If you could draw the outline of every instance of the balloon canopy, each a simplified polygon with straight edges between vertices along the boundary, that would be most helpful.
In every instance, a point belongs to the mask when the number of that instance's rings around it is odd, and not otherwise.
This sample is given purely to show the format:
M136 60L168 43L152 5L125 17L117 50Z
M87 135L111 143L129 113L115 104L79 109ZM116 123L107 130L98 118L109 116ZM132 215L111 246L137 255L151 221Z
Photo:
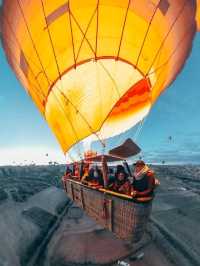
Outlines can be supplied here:
M104 139L117 135L127 130L135 125L145 117L160 94L174 80L181 69L191 49L193 37L196 31L196 18L197 4L195 0L83 0L53 0L3 0L1 27L3 46L9 62L16 75L43 115L56 136L64 152L66 152L74 145L90 135Z

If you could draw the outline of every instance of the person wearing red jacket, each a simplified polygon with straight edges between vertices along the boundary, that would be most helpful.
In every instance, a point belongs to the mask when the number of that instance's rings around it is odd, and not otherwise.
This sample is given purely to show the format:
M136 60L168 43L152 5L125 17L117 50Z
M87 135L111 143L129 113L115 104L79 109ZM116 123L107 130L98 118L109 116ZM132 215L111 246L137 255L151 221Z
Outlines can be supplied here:
M131 191L131 184L127 177L126 173L123 171L118 171L116 175L116 179L109 185L109 189L110 189L116 192L128 195L130 195Z
M153 196L154 189L156 185L156 180L154 175L154 171L152 170L146 165L144 161L140 160L138 160L134 165L133 177L132 190L131 195L134 197L146 197Z

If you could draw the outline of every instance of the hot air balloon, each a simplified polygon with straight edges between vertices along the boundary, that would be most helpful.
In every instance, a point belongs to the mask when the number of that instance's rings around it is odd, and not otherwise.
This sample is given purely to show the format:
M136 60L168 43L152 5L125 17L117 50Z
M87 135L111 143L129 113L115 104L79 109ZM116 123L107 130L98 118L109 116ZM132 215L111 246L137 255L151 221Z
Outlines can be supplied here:
M44 117L57 138L64 153L68 152L74 145L91 136L99 140L104 147L106 139L118 135L134 126L145 118L161 93L172 83L183 67L192 47L192 40L200 23L199 8L200 4L198 0L117 0L53 0L4 0L1 10L1 40L9 63L18 78ZM99 213L95 218L120 237L125 239L130 234L144 229L138 217L148 218L150 211L150 205L138 205L133 199L115 195L109 195L107 200L102 197L108 194L92 190L70 180L68 191L72 198L85 208L87 200L91 203L103 202L100 212L109 213L104 220ZM133 213L133 223L128 226L123 220L127 213ZM117 204L120 210L124 208L124 214L117 218L114 209ZM108 160L120 159L116 155L107 155ZM95 216L91 206L88 213ZM133 224L138 226L132 228ZM140 239L141 235L135 239Z
M173 140L172 136L169 136L168 139L169 142L172 142Z

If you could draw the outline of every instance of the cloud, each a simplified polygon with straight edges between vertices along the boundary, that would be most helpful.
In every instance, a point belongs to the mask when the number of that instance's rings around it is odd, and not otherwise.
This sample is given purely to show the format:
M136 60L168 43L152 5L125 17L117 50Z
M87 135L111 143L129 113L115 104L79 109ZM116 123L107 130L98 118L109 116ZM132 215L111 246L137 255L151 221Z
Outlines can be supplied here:
M46 147L22 147L18 148L7 148L1 149L1 154L0 165L24 164L28 164L32 163L39 164L48 164L49 160L50 161L61 163L65 163L66 160L64 154L60 151L55 149L51 149Z

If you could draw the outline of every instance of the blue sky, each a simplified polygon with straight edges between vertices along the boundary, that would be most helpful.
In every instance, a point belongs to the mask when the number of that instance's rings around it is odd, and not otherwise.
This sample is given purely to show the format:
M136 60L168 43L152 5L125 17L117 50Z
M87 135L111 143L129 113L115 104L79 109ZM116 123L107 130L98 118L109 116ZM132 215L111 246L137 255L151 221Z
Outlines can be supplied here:
M200 69L200 34L197 34L193 45L192 53L186 63L184 68L175 81L162 95L154 106L144 125L138 140L139 145L142 147L142 154L147 161L152 162L159 162L163 160L169 163L183 162L192 163L200 163ZM49 128L32 101L20 84L16 79L15 75L7 64L3 50L0 47L0 120L1 124L0 129L0 149L1 153L0 160L0 164L8 164L13 162L22 163L34 161L43 163L51 160L64 162L65 158L58 144ZM132 130L127 133L131 138L134 131ZM172 140L169 140L169 136L172 136ZM44 155L48 152L48 157Z

